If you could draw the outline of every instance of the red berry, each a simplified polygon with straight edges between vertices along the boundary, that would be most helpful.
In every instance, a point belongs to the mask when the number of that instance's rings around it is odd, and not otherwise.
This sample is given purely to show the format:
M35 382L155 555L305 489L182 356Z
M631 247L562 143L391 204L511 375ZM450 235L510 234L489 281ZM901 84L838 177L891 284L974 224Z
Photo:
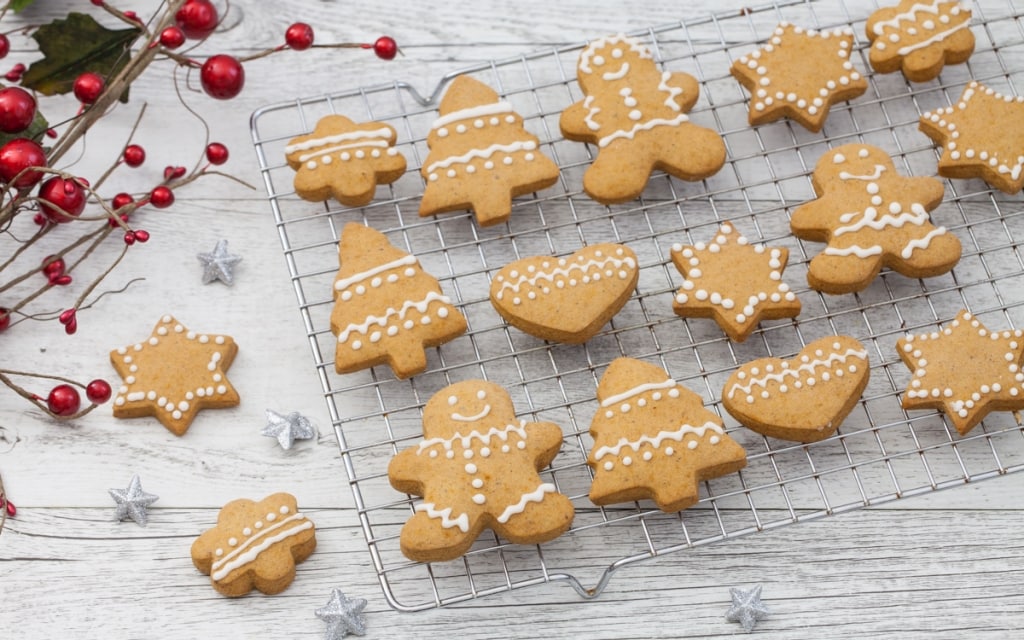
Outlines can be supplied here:
M41 146L32 140L24 138L16 138L0 147L0 180L19 188L31 187L38 183L43 177L43 173L39 171L25 171L31 167L46 167L46 157Z
M75 180L66 180L58 176L54 176L42 183L39 190L40 208L49 221L53 223L63 223L70 222L72 217L78 217L85 208L87 197L85 189Z
M66 268L65 262L62 258L51 255L44 258L41 271L52 283L57 277L64 275Z
M150 196L150 202L154 207L161 208L165 208L171 206L175 199L173 192L171 189L165 186L158 186L151 191Z
M216 29L219 21L217 10L209 0L188 0L178 11L175 15L175 22L188 38L197 40L205 38Z
M373 43L373 50L378 57L385 60L390 60L395 58L398 52L398 46L395 40L388 36L382 36Z
M162 46L172 50L177 48L184 44L186 37L184 32L178 27L174 26L171 26L166 28L161 32L159 40Z
M1 59L7 56L10 50L10 42L8 37L4 34L0 34L0 59Z
M133 245L136 240L136 236L134 231L130 230L124 234L123 239L124 243L129 246Z
M0 131L8 133L17 133L23 131L31 125L36 113L36 102L32 95L19 87L6 87L0 90Z
M111 202L112 208L116 211L134 202L134 198L130 194L122 192L115 195Z
M214 165L219 165L223 164L228 160L229 154L227 147L221 143L213 142L208 145L206 149L206 156L209 162Z
M216 99L230 99L238 95L243 88L245 78L244 69L239 61L234 57L223 54L211 56L202 66L200 72L200 80L205 93Z
M141 19L137 16L139 15L134 11L124 11L123 14L126 19L136 22L141 23Z
M50 392L47 398L47 405L50 411L59 416L64 417L72 415L78 412L81 402L79 392L73 387L67 384L62 384L54 387Z
M105 4L104 0L91 0L91 3L95 6L102 6Z
M95 379L88 383L86 390L86 396L93 404L100 404L104 403L110 399L112 391L110 384L104 380L100 379Z
M134 231L135 239L140 243L146 243L150 238L149 232L141 229Z
M10 323L10 310L4 307L0 307L0 332L4 331L9 327Z
M123 153L123 161L130 167L138 167L144 163L146 156L144 148L137 144L133 144L126 147Z
M285 36L286 43L291 49L299 51L308 49L312 46L314 39L314 33L312 27L308 24L299 22L295 23L288 27Z
M17 510L14 504L4 498L5 499L0 499L0 501L5 503L6 512L9 517L16 517L17 513Z
M82 103L88 105L95 103L102 93L105 86L105 81L103 77L96 73L92 72L84 72L75 79L73 86L73 92L76 98Z

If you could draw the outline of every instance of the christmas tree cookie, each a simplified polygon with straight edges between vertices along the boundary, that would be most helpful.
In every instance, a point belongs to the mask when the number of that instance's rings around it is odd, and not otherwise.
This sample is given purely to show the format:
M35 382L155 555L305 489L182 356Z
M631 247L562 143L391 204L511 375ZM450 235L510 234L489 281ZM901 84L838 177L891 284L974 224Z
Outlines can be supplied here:
M671 512L682 510L698 502L699 482L741 470L746 464L746 454L743 448L725 433L720 418L703 407L700 397L674 381L660 367L623 356L613 361L599 382L597 396L600 406L589 429L594 441L587 463L595 470L589 498L598 506L652 498L660 510Z
M944 191L941 181L928 177L903 177L898 174L891 158L882 149L862 144L848 144L829 151L819 160L812 177L813 187L819 198L797 208L791 218L791 229L796 236L803 239L827 243L827 247L810 261L807 278L810 286L825 293L838 294L858 291L867 287L884 266L909 277L920 278L936 276L948 272L960 260L961 242L943 227L932 225L928 213L942 202Z
M331 316L331 330L337 337L335 364L338 373L348 373L387 362L398 378L407 378L426 369L425 348L440 345L462 334L467 327L465 318L442 292L438 280L424 271L415 257L391 245L383 234L358 223L349 223L343 229L339 250L340 267L334 285L335 304Z
M433 124L427 140L430 151L421 169L426 185L418 213L422 216L472 208L479 224L485 226L501 223L510 217L513 197L541 190L554 184L559 176L558 166L538 150L539 139L525 130L522 118L488 86L467 76L459 76L451 84L440 104L440 116Z
M924 82L936 78L945 65L965 62L973 52L976 40L969 27L971 16L971 10L957 0L900 0L898 5L881 8L871 14L866 23L866 34L871 43L869 61L873 69L880 73L890 73L901 70L906 78L914 82Z
M364 206L372 200L378 184L388 184L398 179L406 170L406 159L393 147L397 134L392 126L379 122L357 123L342 115L329 115L320 120L311 134L294 138L285 148L287 163L296 171L294 186L297 194L303 199L318 202L326 200L332 196L341 203L353 207Z
M660 71L648 50L637 41L620 34L594 41L585 48L579 59L577 77L585 98L564 110L560 119L560 129L567 139L596 144L598 156L583 177L583 189L590 197L606 205L633 200L643 192L652 171L661 170L683 180L695 181L711 176L721 168L725 160L725 144L717 132L692 124L687 114L698 99L699 85L693 77L685 73Z
M424 497L401 531L400 544L403 554L414 561L433 562L453 559L465 554L485 528L516 544L536 544L556 538L570 528L574 513L573 504L550 483L543 482L537 472L551 463L562 444L562 430L554 423L518 421L509 395L501 386L480 379L451 384L434 395L423 409L423 442L399 453L389 464L388 473L392 486L399 491Z

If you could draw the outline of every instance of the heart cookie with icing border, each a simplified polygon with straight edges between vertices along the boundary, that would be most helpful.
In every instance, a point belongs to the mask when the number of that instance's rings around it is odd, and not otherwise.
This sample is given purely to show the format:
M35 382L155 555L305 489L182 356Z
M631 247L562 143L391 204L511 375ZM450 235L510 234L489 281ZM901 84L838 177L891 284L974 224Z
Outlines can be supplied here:
M869 380L869 366L866 348L855 339L843 335L823 338L809 344L791 359L763 358L745 364L732 374L723 388L722 399L725 409L743 425L766 436L807 443L821 440L831 436L857 403Z
M493 306L508 323L529 334L547 340L570 344L580 344L590 339L622 308L638 283L639 271L636 255L627 245L604 243L586 247L566 257L533 256L516 261L501 269L491 282L490 297Z

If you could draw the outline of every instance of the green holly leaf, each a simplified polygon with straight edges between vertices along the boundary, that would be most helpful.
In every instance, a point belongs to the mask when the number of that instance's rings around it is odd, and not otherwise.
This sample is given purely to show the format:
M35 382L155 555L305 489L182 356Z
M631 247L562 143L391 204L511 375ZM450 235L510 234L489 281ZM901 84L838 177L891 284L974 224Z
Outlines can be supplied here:
M49 124L47 120L37 108L33 121L28 128L20 132L13 134L9 134L0 132L0 147L9 141L18 138L29 138L41 143L45 133L49 128Z
M72 92L74 80L82 73L88 71L94 72L106 78L115 75L130 59L130 45L140 35L141 30L137 28L114 30L103 27L90 16L79 13L69 13L65 20L58 19L37 29L33 36L45 58L32 64L22 77L22 85L46 96ZM127 102L127 89L121 97L122 102Z
M11 0L10 5L11 9L16 12L19 12L27 7L32 4L35 0Z

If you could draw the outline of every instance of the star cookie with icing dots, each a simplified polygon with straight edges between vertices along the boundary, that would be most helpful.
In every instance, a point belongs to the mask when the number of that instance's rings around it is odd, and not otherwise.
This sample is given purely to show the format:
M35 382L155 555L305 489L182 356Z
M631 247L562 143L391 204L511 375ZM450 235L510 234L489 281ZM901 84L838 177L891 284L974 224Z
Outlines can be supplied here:
M110 351L111 364L124 381L113 401L113 416L119 418L154 417L170 431L179 436L184 434L200 410L234 407L239 404L239 395L225 375L237 352L237 346L231 337L214 334L201 334L190 330L168 314L160 319L148 340Z
M812 132L820 132L832 104L861 96L867 90L867 81L854 67L850 59L854 36L850 28L818 31L783 22L778 25L771 38L762 48L736 60L731 67L731 73L752 95L749 111L749 121L752 126L767 123L786 117L791 118Z
M673 245L671 253L672 261L685 279L674 299L673 310L682 317L713 318L733 341L743 342L762 320L797 317L801 309L801 303L781 277L788 258L788 250L784 248L768 248L762 244L751 244L731 223L721 224L718 234L709 244L701 242L691 246Z
M938 409L944 412L960 434L965 435L992 411L1015 411L1024 409L1024 374L1020 367L1024 352L1024 330L990 331L968 311L962 310L954 320L939 331L905 336L897 341L897 353L914 374L901 401L905 410Z
M1024 96L1003 95L973 80L965 89L955 105L926 112L921 116L919 129L944 148L938 164L938 174L951 178L980 178L992 186L1007 193L1018 193L1024 188L1024 127L1011 125L1024 122Z

